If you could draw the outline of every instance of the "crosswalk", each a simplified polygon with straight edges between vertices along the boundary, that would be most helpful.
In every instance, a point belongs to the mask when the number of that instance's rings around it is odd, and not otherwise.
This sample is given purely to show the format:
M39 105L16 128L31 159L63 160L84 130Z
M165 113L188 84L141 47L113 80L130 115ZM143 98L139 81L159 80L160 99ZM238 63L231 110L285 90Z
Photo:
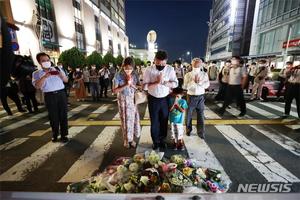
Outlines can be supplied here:
M286 163L288 162L292 165L300 166L300 147L299 138L290 135L300 135L299 124L283 126L288 133L282 131L273 126L259 125L243 125L249 131L264 137L268 144L272 144L272 149L278 150L282 154L286 155L285 161L283 161L267 151L268 146L262 146L252 137L244 133L238 125L207 125L211 131L207 132L207 139L203 140L198 137L194 131L191 136L184 136L186 149L185 151L188 156L197 160L201 166L217 169L223 172L223 178L230 182L239 181L234 170L230 170L235 163L227 162L224 158L224 152L217 152L213 147L223 148L225 152L228 148L238 156L237 158L228 156L237 163L240 163L239 158L250 172L244 174L246 180L255 180L255 177L262 177L265 182L279 182L300 183L300 171L290 170ZM65 171L61 172L62 176L53 181L59 183L67 183L76 182L89 177L105 162L106 154L113 149L123 149L119 145L115 145L113 141L122 140L121 130L119 126L106 126L103 128L92 132L92 138L90 144L85 144L84 151L80 152L75 161L71 163ZM15 159L11 159L11 163L7 168L1 167L0 182L20 182L28 180L36 170L42 170L48 168L43 164L49 159L59 156L59 152L63 150L71 151L71 144L75 144L80 145L79 136L87 133L88 126L74 125L69 128L69 134L70 142L66 144L60 143L53 143L49 141L42 140L40 146L20 160ZM50 139L51 128L40 130L33 125L43 118L43 125L49 124L46 110L36 115L27 117L16 115L15 119L21 118L16 123L13 119L11 124L8 123L10 119L5 119L6 123L1 129L6 131L0 134L0 155L5 158L7 152L16 151L24 152L25 144L42 137L46 137L47 132ZM99 120L103 115L111 115L111 120L120 120L117 106L110 104L104 104L97 106L90 104L83 104L71 108L68 114L68 118L77 121ZM278 112L283 112L283 105L280 103L256 102L247 105L247 109L252 112L243 117L238 117L239 111L233 107L226 110L228 114L236 119L251 119L255 118L266 119L273 119L278 118ZM150 131L150 126L144 125L141 129L141 135L135 153L141 153L151 149L152 143ZM205 111L205 119L211 119L222 120L222 117L215 111L222 105L220 104L206 106ZM8 135L13 131L21 128L25 126L32 126L33 132L13 138ZM140 113L141 120L149 120L149 111L147 105L140 105L144 107L144 113ZM292 118L298 120L297 116L295 111L291 111ZM88 109L90 114L81 114ZM295 105L291 106L295 110ZM59 170L59 168L52 171Z

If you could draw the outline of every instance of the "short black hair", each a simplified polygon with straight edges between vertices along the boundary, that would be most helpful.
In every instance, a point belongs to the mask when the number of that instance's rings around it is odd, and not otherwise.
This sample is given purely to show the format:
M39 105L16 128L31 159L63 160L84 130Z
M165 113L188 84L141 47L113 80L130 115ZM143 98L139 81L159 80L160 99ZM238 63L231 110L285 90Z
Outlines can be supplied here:
M176 87L178 88L175 88L172 90L173 94L183 94L184 92L184 90L180 87Z
M44 52L41 52L36 55L36 59L39 63L40 62L40 58L43 56L47 56L50 60L50 56Z
M286 65L292 65L294 63L292 61L288 61L287 63L286 61Z
M251 65L256 65L256 62L252 62Z
M217 62L216 61L212 61L212 64L217 64Z
M156 52L155 58L159 60L163 60L167 59L168 56L166 51L160 50Z
M175 59L174 64L177 63L179 65L183 64L182 63L180 60L176 60Z
M130 65L133 67L135 66L135 63L133 58L131 57L126 57L123 61L123 66Z
M226 60L225 63L231 63L231 60Z

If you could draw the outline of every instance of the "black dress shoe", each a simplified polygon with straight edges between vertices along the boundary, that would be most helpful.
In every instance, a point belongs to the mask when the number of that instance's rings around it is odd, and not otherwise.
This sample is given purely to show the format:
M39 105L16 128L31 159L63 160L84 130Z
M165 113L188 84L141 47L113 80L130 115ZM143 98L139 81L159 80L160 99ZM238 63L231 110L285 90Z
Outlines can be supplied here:
M57 140L58 142L57 137L53 137L51 141L53 142L57 142Z
M185 134L188 136L192 135L191 134L191 131L189 131Z
M62 137L61 140L63 143L67 143L69 141L68 137L64 136L66 137Z

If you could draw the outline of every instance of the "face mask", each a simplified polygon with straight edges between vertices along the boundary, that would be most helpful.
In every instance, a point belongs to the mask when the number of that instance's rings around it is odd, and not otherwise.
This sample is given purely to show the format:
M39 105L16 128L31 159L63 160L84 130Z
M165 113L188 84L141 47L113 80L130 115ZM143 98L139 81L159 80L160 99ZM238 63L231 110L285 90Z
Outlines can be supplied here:
M165 66L157 65L156 64L156 69L160 71L162 71L163 70Z
M200 67L196 68L193 68L193 72L195 73L199 73L200 71Z
M51 62L49 61L45 61L47 62L42 62L42 67L47 69L48 68L52 67L51 66Z
M76 69L77 72L81 71L79 70L81 69Z
M95 68L97 67L92 67L93 70L97 69Z
M257 65L260 67L264 67L266 65L262 64Z
M132 72L132 70L124 70L127 75L130 75Z

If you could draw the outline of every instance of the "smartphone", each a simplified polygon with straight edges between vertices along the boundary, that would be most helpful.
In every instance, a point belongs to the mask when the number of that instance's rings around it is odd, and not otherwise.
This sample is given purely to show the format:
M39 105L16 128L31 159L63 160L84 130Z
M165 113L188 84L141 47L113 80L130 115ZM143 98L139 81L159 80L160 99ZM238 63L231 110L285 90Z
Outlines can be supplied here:
M49 73L52 75L59 75L59 72L57 71L50 71Z

